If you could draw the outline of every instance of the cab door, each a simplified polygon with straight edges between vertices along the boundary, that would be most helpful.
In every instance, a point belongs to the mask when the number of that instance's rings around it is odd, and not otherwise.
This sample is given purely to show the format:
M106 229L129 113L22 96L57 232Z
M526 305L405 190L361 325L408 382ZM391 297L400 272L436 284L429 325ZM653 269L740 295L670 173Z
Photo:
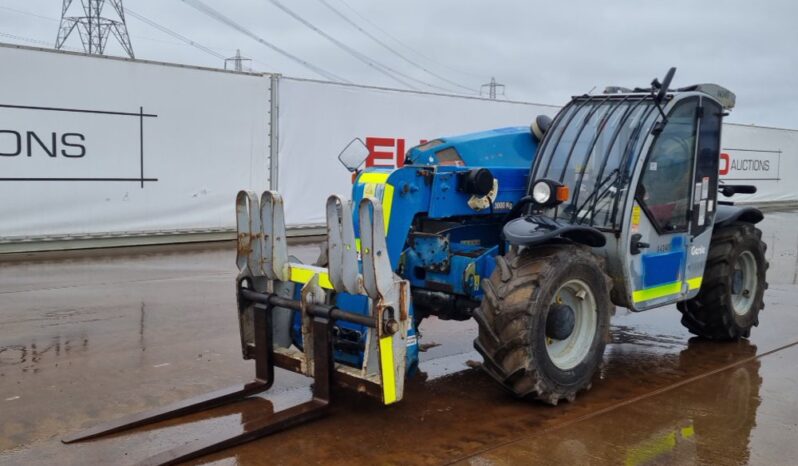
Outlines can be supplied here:
M723 111L722 107L712 99L702 97L698 112L698 142L694 167L693 190L690 224L690 231L685 259L685 280L688 286L686 300L696 296L700 289L710 246L717 204L721 134Z
M687 259L692 242L690 234L693 208L693 194L696 169L695 156L697 147L700 100L699 95L678 101L671 107L665 124L656 126L654 138L647 154L641 154L638 164L639 175L630 213L626 218L626 233L622 237L627 239L625 256L626 282L628 293L627 300L633 310L644 310L685 299L691 285L686 280Z

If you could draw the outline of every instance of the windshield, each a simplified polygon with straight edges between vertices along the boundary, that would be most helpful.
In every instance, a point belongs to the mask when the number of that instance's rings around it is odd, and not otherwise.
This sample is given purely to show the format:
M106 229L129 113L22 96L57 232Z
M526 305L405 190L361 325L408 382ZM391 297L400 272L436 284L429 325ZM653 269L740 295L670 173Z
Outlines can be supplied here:
M650 130L658 115L651 96L637 95L575 97L558 115L546 135L536 159L530 183L540 179L551 179L567 185L571 192L570 199L556 209L554 215L571 223L584 223L600 228L616 229L617 213L622 207L634 163Z

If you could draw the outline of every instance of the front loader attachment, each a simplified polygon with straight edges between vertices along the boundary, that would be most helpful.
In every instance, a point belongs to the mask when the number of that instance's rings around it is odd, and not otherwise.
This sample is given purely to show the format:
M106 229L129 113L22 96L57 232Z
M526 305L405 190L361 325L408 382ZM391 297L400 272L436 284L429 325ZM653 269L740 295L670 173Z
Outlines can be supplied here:
M387 251L381 203L366 197L358 204L359 243L355 233L352 202L331 195L327 203L327 242L329 269L292 262L287 253L283 205L282 197L277 192L265 191L259 200L253 192L241 191L236 200L237 238L237 265L240 272L236 280L239 322L244 359L255 359L255 379L250 383L231 387L100 425L64 438L65 444L115 433L235 402L268 390L273 384L275 366L313 377L312 400L275 413L263 413L244 423L240 433L230 436L219 436L196 440L148 459L144 464L176 464L265 436L320 417L328 411L332 383L348 387L377 397L387 404L402 400L406 365L405 351L410 324L409 309L410 301L408 284L393 273ZM361 367L335 363L333 332L338 321L363 325L367 329L365 353ZM366 297L369 305L366 313L338 308L335 297L341 294ZM290 321L297 311L301 317L302 349L293 344L289 333Z

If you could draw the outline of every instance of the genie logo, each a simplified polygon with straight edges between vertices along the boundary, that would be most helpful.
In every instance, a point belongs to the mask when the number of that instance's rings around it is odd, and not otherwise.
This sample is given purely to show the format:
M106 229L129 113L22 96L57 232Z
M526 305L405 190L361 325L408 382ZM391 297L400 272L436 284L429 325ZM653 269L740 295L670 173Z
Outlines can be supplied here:
M690 252L691 256L695 256L704 255L706 254L706 249L704 246L700 246L696 247L697 246L693 246L690 248Z

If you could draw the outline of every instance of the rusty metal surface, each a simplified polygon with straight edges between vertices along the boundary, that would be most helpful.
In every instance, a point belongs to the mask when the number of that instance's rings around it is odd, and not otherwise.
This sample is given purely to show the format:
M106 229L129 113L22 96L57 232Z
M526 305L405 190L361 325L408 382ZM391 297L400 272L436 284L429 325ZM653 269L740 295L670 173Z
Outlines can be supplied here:
M471 344L476 332L473 322L426 320L421 329L427 350L422 355L421 373L408 382L403 402L386 408L370 398L344 389L332 392L335 402L326 418L197 460L191 464L502 464L793 464L798 454L798 363L798 313L798 236L795 213L771 213L762 225L771 264L766 306L749 342L717 345L694 339L679 325L679 312L673 307L634 315L618 310L602 372L589 393L556 408L512 399L478 369ZM311 399L310 379L279 369L267 402L257 397L202 413L137 429L133 433L67 446L60 444L59 436L111 419L250 380L254 362L241 360L237 323L232 316L235 246L229 248L105 256L0 264L0 464L133 464L210 434L235 435L262 416ZM319 254L317 246L294 246L290 251L309 263Z

